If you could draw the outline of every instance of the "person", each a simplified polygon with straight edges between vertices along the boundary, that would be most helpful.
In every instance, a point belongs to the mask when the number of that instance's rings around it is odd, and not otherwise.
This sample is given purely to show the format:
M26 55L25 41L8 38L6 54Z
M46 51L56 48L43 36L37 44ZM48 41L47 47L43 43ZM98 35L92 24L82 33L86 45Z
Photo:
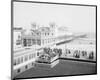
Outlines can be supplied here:
M87 56L87 51L82 51L82 56Z
M93 59L94 57L94 52L92 52L94 51L90 52L89 57L89 59Z
M80 58L80 54L78 50L75 50L73 56L76 58Z

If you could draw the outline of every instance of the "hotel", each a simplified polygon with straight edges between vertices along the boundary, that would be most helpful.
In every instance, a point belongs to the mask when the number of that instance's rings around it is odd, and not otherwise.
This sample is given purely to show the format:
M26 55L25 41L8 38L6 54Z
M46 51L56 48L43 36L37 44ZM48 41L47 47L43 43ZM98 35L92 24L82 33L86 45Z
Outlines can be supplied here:
M42 51L42 48L49 46L48 47L51 45L55 45L55 32L54 34L55 30L55 26L51 24L49 27L43 27L45 26L40 27L37 29L33 29L27 30L20 28L14 28L13 31L14 29L13 33L14 31L14 35L13 39L14 39L13 45L14 43L13 51L14 49L13 54L13 71L14 69L13 73L14 77L24 71L33 67L35 67L35 60L42 54L36 54Z

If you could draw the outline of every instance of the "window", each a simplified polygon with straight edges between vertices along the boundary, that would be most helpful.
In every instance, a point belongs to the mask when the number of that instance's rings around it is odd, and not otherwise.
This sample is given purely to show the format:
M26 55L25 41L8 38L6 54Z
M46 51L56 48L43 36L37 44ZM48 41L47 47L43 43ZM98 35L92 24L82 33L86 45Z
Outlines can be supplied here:
M45 35L46 37L46 32Z
M28 67L26 64L25 68L27 69Z
M31 53L29 56L29 59L31 59L32 55L31 57Z
M16 41L16 45L20 45L21 43L21 37L22 36L18 35L18 39Z
M34 39L32 39L33 46L35 43L36 45L36 40Z
M25 61L27 61L28 60L28 56L26 55L25 57Z
M21 57L21 63L23 63L23 57Z
M37 56L39 56L39 52L37 52Z
M32 61L32 66L34 66L34 63Z
M40 45L41 45L41 40L39 39L37 39L37 44Z
M16 65L16 61L15 59L13 65Z
M21 40L16 40L16 45L20 45L21 44Z
M17 71L19 74L20 70L20 69L18 69Z
M37 33L37 35L40 35L40 33Z
M17 64L20 64L21 60L20 62L20 58L18 58L18 60Z
M28 39L28 46L31 46L31 39Z
M23 39L23 45L26 46L27 46L27 39Z

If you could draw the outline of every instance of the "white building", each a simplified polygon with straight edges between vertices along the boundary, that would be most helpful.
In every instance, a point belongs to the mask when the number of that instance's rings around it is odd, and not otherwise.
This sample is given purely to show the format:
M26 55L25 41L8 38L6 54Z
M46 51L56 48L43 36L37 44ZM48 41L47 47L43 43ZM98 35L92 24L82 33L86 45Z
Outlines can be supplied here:
M13 67L14 73L13 71L14 76L15 76L26 70L35 66L35 61L38 57L40 55L36 54L41 51L41 48L48 46L49 46L55 43L55 36L54 32L55 28L54 26L49 26L51 27L39 27L38 29L36 28L37 29L24 30L20 29L22 30L18 30L19 29L14 30L14 43L17 43L18 38L20 41L20 47L18 46L16 47L15 45L14 48L13 55L14 53L13 60ZM17 30L17 32L16 34L16 30Z
M14 69L13 74L15 76L24 71L30 68L34 67L35 63L35 61L37 57L36 52L37 54L36 50L32 49L23 49L25 48L18 50L14 51L13 65L13 71Z
M22 45L22 28L14 28L13 31L13 42L14 50L22 47L21 43Z

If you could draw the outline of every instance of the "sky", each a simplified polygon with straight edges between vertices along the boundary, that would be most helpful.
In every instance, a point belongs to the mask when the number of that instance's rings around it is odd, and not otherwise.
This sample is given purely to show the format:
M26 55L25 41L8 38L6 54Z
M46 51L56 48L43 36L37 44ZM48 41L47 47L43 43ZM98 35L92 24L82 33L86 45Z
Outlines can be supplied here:
M47 25L51 22L55 22L58 27L63 27L64 25L64 28L69 28L67 29L71 32L93 32L94 34L96 26L95 16L96 18L95 13L95 7L84 6L80 6L66 5L49 4L32 3L20 2L14 2L13 15L14 25L12 26L17 27L22 27L27 29L31 28L31 24L35 22L39 25L49 26Z

